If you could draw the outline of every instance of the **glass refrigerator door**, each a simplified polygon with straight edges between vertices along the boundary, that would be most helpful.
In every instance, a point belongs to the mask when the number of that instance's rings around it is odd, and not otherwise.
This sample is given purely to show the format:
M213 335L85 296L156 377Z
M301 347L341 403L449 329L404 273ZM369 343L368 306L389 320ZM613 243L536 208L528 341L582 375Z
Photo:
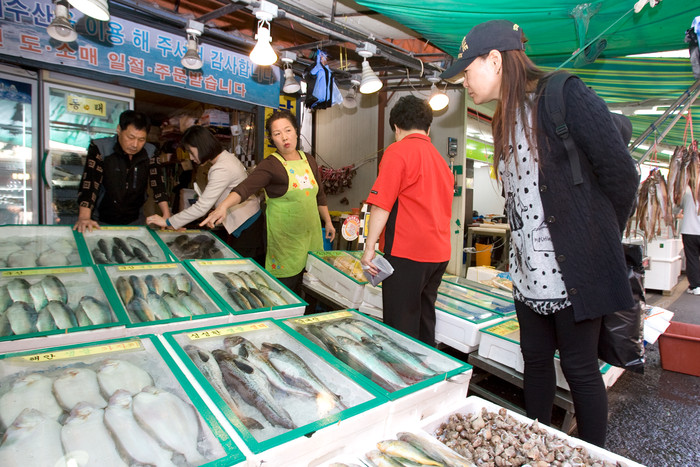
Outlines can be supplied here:
M8 75L0 75L0 224L29 224L38 222L37 208L38 206L36 172L37 139L33 135L33 126L36 121L36 81Z
M78 216L78 190L90 140L116 134L120 114L125 110L133 108L133 100L129 98L89 91L53 84L45 84L45 107L48 136L43 162L43 171L48 188L45 208L45 223L53 224L74 225Z

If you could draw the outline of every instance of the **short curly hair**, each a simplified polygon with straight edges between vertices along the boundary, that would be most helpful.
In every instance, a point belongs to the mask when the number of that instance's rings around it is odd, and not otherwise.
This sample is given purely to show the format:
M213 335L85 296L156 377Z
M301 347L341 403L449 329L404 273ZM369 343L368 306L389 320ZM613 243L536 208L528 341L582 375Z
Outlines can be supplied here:
M433 118L433 112L427 101L412 95L408 95L400 98L390 112L389 124L393 132L397 126L400 130L422 130L427 132L431 125Z
M266 132L268 139L269 143L273 146L275 146L271 133L271 126L274 121L282 119L286 119L291 123L295 130L297 134L297 144L296 149L299 149L299 141L300 131L298 122L296 117L290 111L286 110L277 110L272 113L268 118L265 125Z

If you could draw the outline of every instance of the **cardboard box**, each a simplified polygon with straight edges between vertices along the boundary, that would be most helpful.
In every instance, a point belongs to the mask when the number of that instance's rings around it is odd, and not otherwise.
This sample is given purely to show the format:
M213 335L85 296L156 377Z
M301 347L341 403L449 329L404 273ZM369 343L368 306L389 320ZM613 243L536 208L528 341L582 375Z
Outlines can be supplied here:
M700 359L697 358L700 353L700 325L687 323L671 322L665 333L659 337L659 347L662 369L693 375L700 376Z

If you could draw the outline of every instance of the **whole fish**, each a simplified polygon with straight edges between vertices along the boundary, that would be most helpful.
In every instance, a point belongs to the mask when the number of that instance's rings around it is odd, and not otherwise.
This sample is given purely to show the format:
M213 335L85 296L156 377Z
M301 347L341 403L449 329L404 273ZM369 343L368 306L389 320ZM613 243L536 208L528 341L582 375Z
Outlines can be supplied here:
M221 369L224 381L229 386L236 390L246 402L259 410L270 423L289 429L297 428L291 417L272 394L268 380L264 375L239 357L224 350L217 349L212 352Z
M193 315L191 311L186 307L184 305L178 298L174 297L169 293L164 293L161 298L163 299L172 313L173 317L188 317Z
M96 248L92 250L92 255L93 259L96 264L108 264L112 263L111 256L107 256L103 251L98 248Z
M237 274L233 272L228 272L227 276L232 284L238 289L243 288L247 288L246 284L245 283L241 277Z
M115 243L112 247L112 257L115 263L124 264L128 262L129 258L124 254L123 250L119 248Z
M411 378L420 380L434 376L438 373L433 370L428 368L410 351L401 346L392 340L383 336L378 335L373 338L362 338L362 344L377 346L379 355L383 360L391 364L398 372Z
M400 432L396 435L398 439L409 443L423 452L431 458L442 463L447 467L471 467L475 466L472 462L456 453L440 442L432 442L409 432Z
M135 320L132 319L132 321L137 322L148 322L156 320L156 317L153 311L150 307L146 299L139 297L134 297L131 301L127 307L127 310Z
M334 324L344 330L351 335L354 340L360 341L364 337L371 338L371 335L369 334L359 326L356 325L356 320L350 319L342 319L334 322Z
M394 459L388 455L385 454L380 451L375 449L366 453L365 456L374 466L379 467L404 467L403 464Z
M377 335L385 335L381 330L369 323L362 320L356 319L348 320L346 321L358 328L370 337L373 337Z
M215 278L222 284L226 286L230 285L234 285L233 284L226 274L216 271L212 273L214 277Z
M73 243L65 238L60 238L54 242L52 242L51 247L54 251L61 253L67 257L71 255L75 251L76 247L74 240Z
M192 291L192 283L190 279L187 275L183 273L179 273L174 276L175 284L178 292L183 292L189 295Z
M267 307L271 307L274 305L273 304L261 291L256 288L250 288L250 292L262 303L262 306Z
M49 301L59 301L65 304L68 302L68 293L66 288L62 281L53 275L48 275L41 279L41 282L46 296Z
M90 296L85 296L80 299L77 308L78 309L82 310L89 321L91 325L99 325L109 323L113 321L111 310L105 303Z
M112 259L112 242L107 239L103 238L100 238L97 242L97 246L100 252L101 251L110 261L111 263Z
M177 299L194 315L202 315L207 313L206 309L201 302L191 295L180 291L177 295Z
M114 237L113 240L114 244L120 249L123 254L129 257L131 257L135 256L132 249L122 238L118 237Z
M29 304L33 303L31 295L29 291L30 285L28 281L23 278L15 277L6 284L8 292L13 302L23 302Z
M134 297L139 297L145 299L149 292L148 287L144 280L140 277L135 275L130 275L128 278L130 284L132 288Z
M68 413L82 401L98 408L106 408L107 402L101 395L96 372L88 368L68 368L53 381L53 392L58 402Z
M148 255L141 249L137 247L134 247L133 249L135 256L138 260L139 261L143 263L147 263L151 262L151 261Z
M36 255L30 250L22 250L10 254L7 258L7 265L12 268L23 268L32 267L36 266Z
M57 329L56 323L54 322L53 318L47 308L39 312L36 324L37 331L42 332L50 331Z
M374 352L364 345L345 337L341 336L336 339L341 347L346 353L348 360L344 362L372 379L381 386L390 391L395 391L406 386L406 384L396 372L391 368Z
M399 440L385 440L377 443L377 448L383 453L395 457L399 457L424 466L442 466L442 464L431 458L408 442Z
M64 453L60 437L61 425L52 417L47 415L36 409L24 409L5 432L0 450L0 466L51 466L60 465L59 462L63 460Z
M64 266L69 265L69 261L67 257L63 254L56 251L52 249L48 249L40 254L39 255L36 260L36 266Z
M38 315L33 307L25 302L15 302L6 310L4 314L7 318L14 334L19 335L37 332L37 326Z
M78 325L74 312L66 305L64 303L56 301L50 301L39 314L46 313L50 314L52 320L58 329L69 329Z
M147 295L146 300L155 317L155 319L160 320L171 319L173 315L166 301L159 295L152 292Z
M235 310L247 310L252 309L251 305L241 293L239 289L229 283L226 288L229 296L233 301L235 305Z
M268 283L261 274L257 271L254 270L249 272L250 277L251 277L256 284L256 288L263 287L269 287Z
M273 304L275 306L280 306L287 305L287 301L277 292L269 287L265 287L261 286L259 289Z
M183 348L195 365L224 401L229 406L233 412L249 430L254 429L263 429L262 424L253 418L244 415L229 392L224 382L220 367L211 353L201 348L192 345L188 345Z
M110 397L118 390L126 390L131 394L135 394L139 392L145 387L153 384L153 380L148 372L136 365L125 360L117 359L110 359L102 362L97 374L98 383L104 394Z
M0 313L0 336L9 336L14 334L10 323L6 313Z
M4 313L7 308L13 303L13 300L9 293L6 285L0 286L0 314Z
M261 300L256 297L248 288L242 288L238 290L245 298L251 306L252 309L262 308L264 305Z
M205 463L206 459L197 449L200 428L197 413L193 407L176 395L167 391L152 386L148 386L133 397L132 407L135 419L152 435L170 450L183 454L188 462L193 465L199 465Z
M32 299L31 306L32 304L35 310L40 310L44 308L48 302L43 286L39 280L29 287L29 293Z
M333 405L341 409L347 408L342 402L340 397L336 394L322 382L305 362L295 353L280 344L262 343L262 351L265 356L279 373L283 376L286 381L315 395L318 400L331 401Z
M102 407L97 407L87 402L79 402L72 409L61 430L61 441L69 459L74 458L75 462L67 465L74 465L84 467L100 467L104 466L127 467L128 465L119 454L117 447L105 424L103 407L106 407L106 401Z
M0 421L7 428L24 409L35 409L40 411L51 418L57 419L64 412L56 400L52 392L53 380L37 373L31 373L27 375L19 378L13 382L11 389L0 397Z
M126 242L133 252L135 256L138 256L135 249L139 249L144 254L149 257L153 256L146 244L137 238L129 235L126 239Z
M131 394L124 390L117 390L110 398L108 406L104 411L104 423L114 436L117 443L136 463L149 464L159 467L174 467L175 465L172 461L172 451L162 448L159 444L136 420L133 413L133 399Z
M164 291L163 286L161 280L157 277L151 274L145 276L145 282L147 286L150 291L159 295L162 295Z
M242 271L238 273L238 275L243 281L248 289L257 287L257 285L253 280L248 274L247 272L243 271Z
M164 294L165 293L169 293L174 296L178 293L178 288L176 280L174 276L168 273L165 273L160 276L160 280L162 284Z
M330 322L329 324L322 326L322 330L330 335L336 339L341 336L359 342L362 336L356 337L355 333L354 333L347 329L334 322Z
M224 339L224 345L227 350L245 359L250 364L266 376L270 384L286 393L304 397L315 394L315 391L293 386L288 383L266 357L253 343L241 336L229 336Z

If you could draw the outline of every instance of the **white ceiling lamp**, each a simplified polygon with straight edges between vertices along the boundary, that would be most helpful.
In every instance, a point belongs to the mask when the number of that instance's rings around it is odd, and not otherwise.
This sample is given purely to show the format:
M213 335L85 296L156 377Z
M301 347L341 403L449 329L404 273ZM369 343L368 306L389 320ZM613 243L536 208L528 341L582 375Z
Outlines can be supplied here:
M198 70L202 68L203 62L199 53L199 38L203 32L204 24L194 20L189 20L186 28L187 38L187 51L181 61L182 67L192 70Z
M343 100L343 106L349 109L353 109L357 107L357 98L356 94L357 92L357 88L361 83L354 74L351 80L351 86L349 90L345 96Z
M441 91L437 88L437 84L441 79L439 75L439 72L435 71L432 76L426 78L432 83L431 88L431 93L429 99L429 104L433 111L438 111L444 109L449 103L449 98L445 92Z
M301 88L301 86L297 80L295 79L293 70L291 65L296 59L296 54L292 52L286 51L282 53L281 61L284 63L284 75L285 79L282 91L287 94L293 94L299 92Z
M262 66L268 66L274 64L277 60L277 55L271 45L270 21L278 15L278 8L275 4L262 0L258 8L254 9L254 13L258 21L258 27L256 37L257 42L250 54L250 58L253 63Z
M51 38L55 39L62 42L74 42L77 38L77 34L69 19L69 5L66 0L59 0L55 2L54 13L55 17L47 28L47 32Z
M68 0L71 5L82 13L99 21L108 21L110 18L108 7L107 0Z
M367 59L375 55L377 51L376 46L370 43L365 42L355 51L363 58L362 67L362 77L360 87L359 89L362 94L371 94L377 92L382 88L383 84L371 68Z

